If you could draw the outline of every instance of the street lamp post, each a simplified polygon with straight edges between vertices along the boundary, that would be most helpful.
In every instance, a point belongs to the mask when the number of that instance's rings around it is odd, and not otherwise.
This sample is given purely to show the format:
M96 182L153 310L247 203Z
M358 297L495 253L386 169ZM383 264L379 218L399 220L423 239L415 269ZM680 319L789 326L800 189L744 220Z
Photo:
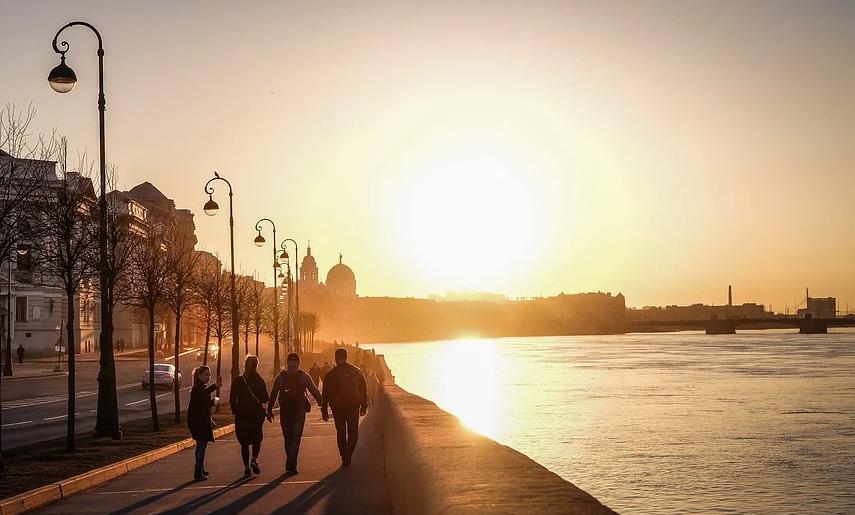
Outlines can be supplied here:
M293 283L295 291L296 312L297 316L294 320L297 343L297 347L301 353L303 352L300 333L299 327L300 323L299 290L299 250L297 242L293 239L287 238L282 241L281 248L283 252L280 256L281 259L288 259L287 248L286 242L292 242L295 249L295 268L295 278Z
M229 181L222 177L215 171L213 176L205 185L204 191L209 197L203 208L205 213L210 216L214 216L217 212L219 207L212 197L214 189L210 184L218 180L225 182L229 189L229 218L231 273L230 280L232 337L233 341L232 350L232 356L231 375L232 379L240 375L239 360L239 321L238 317L235 290L234 239L233 198L233 190Z
M5 350L5 358L2 376L13 376L12 361L12 306L12 257L11 252L8 261L8 275L7 298L7 330ZM16 249L19 256L23 256L28 253L28 249L26 245L22 244L18 244Z
M254 241L255 245L259 247L263 246L266 241L261 233L261 222L266 221L271 224L273 233L273 240L272 244L273 252L273 271L274 275L273 310L274 338L274 356L273 365L274 373L278 373L281 368L281 363L279 350L278 301L279 292L277 284L280 265L277 259L276 227L274 222L270 219L266 218L262 218L255 225L258 234ZM258 354L258 348L256 348L256 354Z
M7 303L7 315L6 328L7 332L6 345L6 360L4 368L9 367L9 374L5 373L1 375L11 375L11 331L12 323L11 298L12 276L12 257L10 252L8 270L9 276L8 280ZM22 244L17 245L17 253L22 256L28 252L28 248ZM0 435L0 470L3 470L2 443L2 435ZM0 407L0 426L2 426L2 407ZM2 376L0 376L0 391L2 388Z
M77 81L76 73L65 62L65 55L69 49L69 44L65 41L58 42L59 36L65 29L76 26L88 27L96 36L98 43L98 74L99 90L98 99L99 121L99 153L100 185L98 242L99 246L99 263L101 330L99 335L100 353L100 364L97 418L95 432L100 435L107 435L117 438L121 437L119 426L115 367L112 342L113 332L112 309L110 305L109 287L108 283L106 177L105 150L105 120L104 69L103 65L104 51L101 35L95 27L88 23L80 21L75 21L65 25L57 31L52 43L53 49L61 58L61 63L50 71L48 78L51 88L58 93L68 93L73 89Z

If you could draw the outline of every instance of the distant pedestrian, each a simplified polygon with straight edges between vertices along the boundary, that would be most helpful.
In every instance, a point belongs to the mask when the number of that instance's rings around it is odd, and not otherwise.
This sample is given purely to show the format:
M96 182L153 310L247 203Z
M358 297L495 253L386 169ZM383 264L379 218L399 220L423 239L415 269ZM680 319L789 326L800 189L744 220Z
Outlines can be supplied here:
M316 386L320 384L321 368L319 366L318 362L314 362L310 368L308 373L312 379Z
M368 376L366 377L368 400L368 405L374 405L375 403L374 399L376 393L379 386L379 382L375 373L373 371L368 373Z
M187 416L188 425L192 437L196 442L195 457L194 480L201 481L208 479L209 474L204 468L205 451L208 443L214 441L213 432L213 421L211 415L212 408L217 400L211 398L210 394L222 385L222 380L219 376L214 384L207 386L211 378L211 372L208 366L200 366L193 370L193 382Z
M287 369L280 372L277 376L271 391L267 407L268 420L273 421L273 405L278 399L280 408L280 425L283 433L286 456L286 474L297 474L297 460L306 417L311 408L309 401L306 395L306 389L314 396L319 405L323 403L321 394L309 375L305 372L299 369L300 361L299 354L291 353L286 357Z
M240 447L241 455L245 469L244 476L250 476L254 473L260 474L260 468L257 462L263 437L263 426L266 415L266 405L269 399L265 382L258 372L258 358L253 355L248 355L245 360L244 373L233 381L230 396L230 406L235 418L235 431Z
M322 415L325 421L329 417L327 409L328 404L332 409L337 435L337 442L343 466L349 466L358 441L358 431L359 417L366 414L368 400L366 382L361 370L347 362L347 351L343 348L338 348L335 353L336 366L324 377Z
M332 368L329 361L326 361L324 365L320 370L320 382L324 381L326 375Z
M25 350L22 344L19 344L19 346L16 351L17 353L19 363L23 363L24 353L25 355Z

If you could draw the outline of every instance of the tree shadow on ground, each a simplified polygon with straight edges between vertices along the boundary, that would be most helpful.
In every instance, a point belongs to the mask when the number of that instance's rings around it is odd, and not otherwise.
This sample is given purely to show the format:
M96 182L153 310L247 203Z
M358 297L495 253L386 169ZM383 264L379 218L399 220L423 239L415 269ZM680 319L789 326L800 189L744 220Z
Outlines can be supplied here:
M242 477L223 487L201 496L161 513L171 515L182 515L200 508L206 504L236 488L240 487L252 478Z
M113 514L118 515L130 513L135 510L143 508L148 505L156 503L169 496L179 492L184 489L196 483L195 481L190 480L172 489L164 491L148 497L128 506L116 511L112 512Z

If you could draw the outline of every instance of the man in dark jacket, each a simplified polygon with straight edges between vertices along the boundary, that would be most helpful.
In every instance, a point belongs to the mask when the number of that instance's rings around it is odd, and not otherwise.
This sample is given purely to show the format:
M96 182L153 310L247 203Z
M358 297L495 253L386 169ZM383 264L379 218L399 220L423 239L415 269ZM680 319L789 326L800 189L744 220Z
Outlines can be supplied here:
M343 348L338 348L335 353L336 366L324 377L322 415L324 420L328 420L328 404L332 409L337 435L337 442L343 466L349 466L358 440L358 431L359 417L365 415L367 411L367 393L366 382L361 370L347 362L347 351Z
M320 392L308 374L299 369L300 359L299 354L291 353L286 357L287 369L278 373L271 392L267 407L268 420L273 422L273 405L278 399L280 407L280 425L283 433L286 456L286 474L297 474L297 458L304 427L306 415L310 408L309 400L306 396L306 389L311 393L319 404L323 403Z

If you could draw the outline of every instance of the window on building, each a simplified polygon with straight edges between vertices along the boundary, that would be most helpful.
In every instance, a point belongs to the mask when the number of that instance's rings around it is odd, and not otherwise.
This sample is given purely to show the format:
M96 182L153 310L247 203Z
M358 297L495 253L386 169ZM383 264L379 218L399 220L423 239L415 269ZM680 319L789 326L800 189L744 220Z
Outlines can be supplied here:
M28 306L27 297L18 297L15 299L16 315L16 322L27 322L27 310Z

